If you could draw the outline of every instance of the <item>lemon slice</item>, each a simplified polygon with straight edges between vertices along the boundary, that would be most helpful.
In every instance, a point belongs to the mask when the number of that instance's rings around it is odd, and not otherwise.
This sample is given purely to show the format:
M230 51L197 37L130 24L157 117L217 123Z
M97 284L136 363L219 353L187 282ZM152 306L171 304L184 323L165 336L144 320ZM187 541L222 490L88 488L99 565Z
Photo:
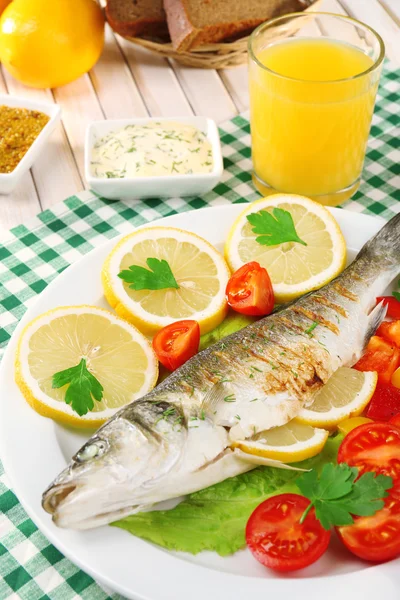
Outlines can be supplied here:
M120 240L105 261L102 272L102 279L105 296L109 303L121 317L133 323L145 334L152 335L161 328L175 321L183 319L193 319L199 322L202 335L212 330L224 319L227 313L225 290L230 274L229 269L223 257L211 244L193 233L173 228L153 227L138 230ZM167 261L179 288L171 288L156 290L144 290L136 291L118 277L120 271L129 269L132 264L148 269L147 258L154 258Z
M273 428L255 435L249 440L237 442L233 445L246 453L286 463L301 461L316 455L322 450L328 438L329 432L323 429L319 429L306 425L295 420L293 420L282 426Z
M351 417L346 419L338 424L338 431L345 436L351 431L357 427L364 424L373 422L373 420L365 417L356 416L358 417Z
M26 326L20 338L16 358L16 381L28 403L39 413L67 424L83 427L97 427L113 415L122 407L150 391L156 383L158 375L158 362L150 343L138 330L109 311L91 306L72 306L58 308L41 315ZM79 364L82 358L86 359L87 368L98 380L103 387L103 397L100 402L94 401L94 409L81 417L65 401L66 385L58 389L52 388L52 378L54 374Z
M375 390L377 383L377 372L362 372L351 368L341 367L333 374L326 384L317 393L312 404L308 407L302 409L296 417L301 422L318 427L322 427L330 429L334 429L336 425L347 418L360 415L370 400Z
M234 223L228 235L225 247L225 257L230 267L234 271L250 261L256 261L266 268L272 281L275 297L278 303L289 301L308 292L319 288L339 274L346 264L346 244L337 222L327 208L305 197L289 194L277 194L256 201L247 206ZM248 215L262 210L272 212L275 207L286 210L291 214L297 234L307 245L296 242L288 242L272 246L263 245L255 240L260 234L255 234L251 225L247 220Z

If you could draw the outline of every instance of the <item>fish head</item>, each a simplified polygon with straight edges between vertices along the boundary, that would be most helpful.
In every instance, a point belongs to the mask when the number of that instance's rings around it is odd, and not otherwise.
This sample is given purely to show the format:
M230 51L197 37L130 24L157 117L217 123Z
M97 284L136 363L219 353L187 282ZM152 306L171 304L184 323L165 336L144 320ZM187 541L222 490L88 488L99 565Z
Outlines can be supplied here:
M85 529L109 523L140 509L150 489L158 484L181 458L187 435L187 424L179 408L167 402L138 401L120 412L94 434L73 457L70 463L60 474L43 494L42 504L44 509L51 514L54 522L60 527L79 529Z

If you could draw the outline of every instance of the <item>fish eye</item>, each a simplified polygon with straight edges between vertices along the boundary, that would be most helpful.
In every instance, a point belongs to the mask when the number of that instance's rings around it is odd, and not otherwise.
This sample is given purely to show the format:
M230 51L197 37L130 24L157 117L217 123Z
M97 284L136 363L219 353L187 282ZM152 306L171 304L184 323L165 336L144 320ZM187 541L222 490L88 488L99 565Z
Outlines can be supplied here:
M107 443L103 440L99 439L88 443L78 452L74 458L78 462L83 463L81 462L86 462L96 457L100 456L105 452L107 448Z

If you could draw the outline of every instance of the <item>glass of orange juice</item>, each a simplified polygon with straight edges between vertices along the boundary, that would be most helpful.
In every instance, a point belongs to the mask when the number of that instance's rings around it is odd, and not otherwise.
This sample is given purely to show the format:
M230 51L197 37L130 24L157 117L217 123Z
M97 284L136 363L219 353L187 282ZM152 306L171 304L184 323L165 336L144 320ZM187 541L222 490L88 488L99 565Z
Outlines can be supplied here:
M384 45L380 36L368 26L348 17L325 13L295 13L263 23L251 35L249 43L249 68L253 179L258 190L264 195L277 192L295 193L307 196L326 205L336 205L350 198L359 186L384 54Z

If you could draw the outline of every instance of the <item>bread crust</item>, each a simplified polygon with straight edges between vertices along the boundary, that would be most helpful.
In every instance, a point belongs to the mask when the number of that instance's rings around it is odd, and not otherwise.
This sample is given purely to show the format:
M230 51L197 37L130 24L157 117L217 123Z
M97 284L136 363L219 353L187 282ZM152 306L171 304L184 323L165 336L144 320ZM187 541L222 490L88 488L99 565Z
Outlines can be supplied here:
M114 19L112 13L110 6L110 2L107 2L105 10L107 20L114 31L123 36L134 37L147 36L160 38L166 40L169 38L169 34L166 20L145 17L139 18L133 21L123 21Z
M180 52L188 51L201 45L221 42L249 32L262 23L274 17L305 8L303 5L304 0L266 0L266 8L269 8L261 18L250 18L232 22L221 21L220 23L215 23L199 28L192 23L187 5L189 0L163 0L166 14L169 31L174 49ZM245 2L249 0L241 0Z

